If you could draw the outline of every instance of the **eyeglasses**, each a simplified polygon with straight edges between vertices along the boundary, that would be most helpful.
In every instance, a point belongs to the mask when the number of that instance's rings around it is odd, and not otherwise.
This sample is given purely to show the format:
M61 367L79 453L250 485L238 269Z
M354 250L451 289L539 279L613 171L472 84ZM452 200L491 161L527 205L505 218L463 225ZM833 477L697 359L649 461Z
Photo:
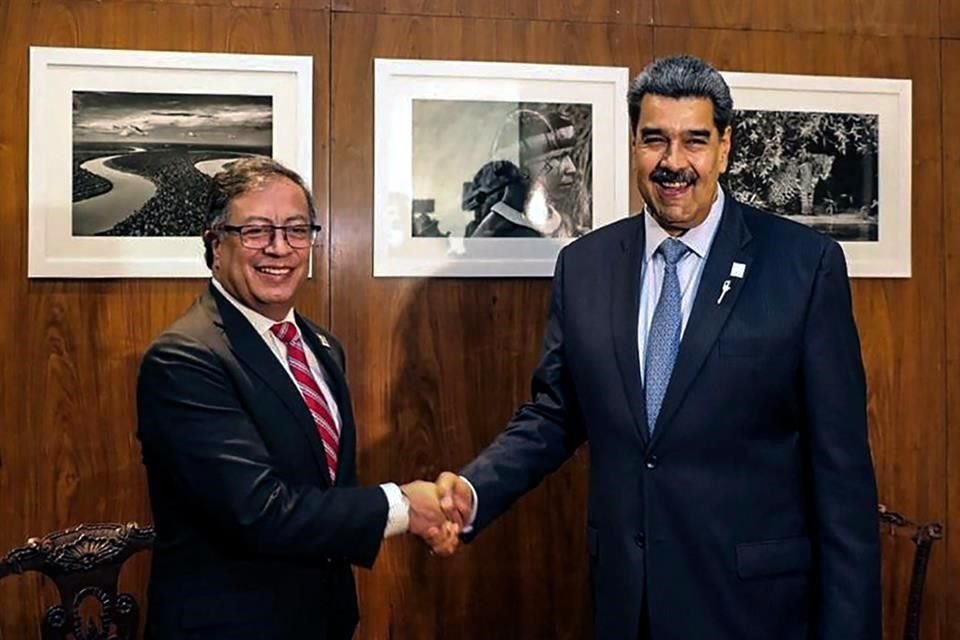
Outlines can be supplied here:
M299 224L286 226L262 224L252 224L248 225L223 225L221 229L228 232L234 232L239 235L242 246L249 249L263 249L274 243L275 233L280 231L288 245L294 249L305 249L315 243L321 229L321 225L305 224Z

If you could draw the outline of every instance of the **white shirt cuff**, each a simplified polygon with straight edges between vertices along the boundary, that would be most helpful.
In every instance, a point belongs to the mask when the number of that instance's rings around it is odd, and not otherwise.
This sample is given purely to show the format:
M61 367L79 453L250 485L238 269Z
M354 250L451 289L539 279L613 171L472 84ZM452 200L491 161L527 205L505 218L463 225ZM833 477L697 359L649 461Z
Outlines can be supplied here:
M388 501L388 516L383 536L384 539L407 532L409 527L409 502L400 489L395 483L385 483L380 485Z
M475 489L471 482L465 477L461 475L460 477L469 487L472 493L472 511L468 520L465 524L462 533L468 534L473 531L473 527L478 511L478 497Z

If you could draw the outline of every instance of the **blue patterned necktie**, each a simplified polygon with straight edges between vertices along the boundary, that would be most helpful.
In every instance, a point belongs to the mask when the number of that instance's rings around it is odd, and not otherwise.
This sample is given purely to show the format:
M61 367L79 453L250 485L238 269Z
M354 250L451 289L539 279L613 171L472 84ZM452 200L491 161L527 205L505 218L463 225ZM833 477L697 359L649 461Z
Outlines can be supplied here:
M644 376L648 429L652 435L679 349L681 331L681 293L677 269L677 263L690 249L680 241L673 238L667 238L659 246L657 250L663 257L665 262L663 284L648 333L645 360Z

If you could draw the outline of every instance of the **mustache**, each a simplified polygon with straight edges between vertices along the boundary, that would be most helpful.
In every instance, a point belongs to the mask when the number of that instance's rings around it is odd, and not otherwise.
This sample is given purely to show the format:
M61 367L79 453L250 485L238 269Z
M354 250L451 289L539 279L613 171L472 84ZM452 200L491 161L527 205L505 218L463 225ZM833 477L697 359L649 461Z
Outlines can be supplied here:
M650 175L650 180L659 184L670 183L683 183L689 185L695 183L699 176L691 169L676 171L660 166L658 166Z

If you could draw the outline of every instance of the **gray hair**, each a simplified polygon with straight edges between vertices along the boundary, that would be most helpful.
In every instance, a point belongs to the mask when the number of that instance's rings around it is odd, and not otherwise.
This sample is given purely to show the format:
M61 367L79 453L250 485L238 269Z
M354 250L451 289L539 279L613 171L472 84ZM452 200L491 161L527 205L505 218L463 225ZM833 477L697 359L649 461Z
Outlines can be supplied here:
M643 97L647 94L677 99L682 98L709 98L713 106L714 122L721 136L734 119L733 104L728 85L719 72L707 62L693 56L681 55L657 59L647 65L644 69L631 83L627 96L628 106L631 124L631 131L635 133L640 114L640 107Z
M316 223L317 214L313 196L300 175L271 158L262 156L253 156L232 162L214 176L212 181L203 235L205 253L204 258L208 268L212 268L213 260L212 235L221 233L228 216L230 202L241 195L260 188L269 180L279 178L291 179L303 192L307 203L311 225Z

